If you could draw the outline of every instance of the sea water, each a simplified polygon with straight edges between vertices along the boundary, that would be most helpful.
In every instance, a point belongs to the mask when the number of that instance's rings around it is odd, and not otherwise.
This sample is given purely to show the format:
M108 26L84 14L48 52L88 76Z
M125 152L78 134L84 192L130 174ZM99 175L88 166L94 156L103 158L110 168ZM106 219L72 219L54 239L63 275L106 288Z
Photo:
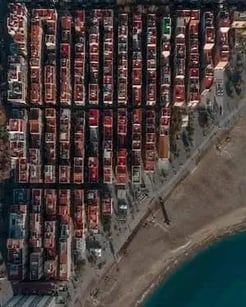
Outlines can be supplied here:
M143 307L246 307L246 231L223 239L215 243L206 249L200 252L194 257L183 265L165 281L161 284L147 300Z

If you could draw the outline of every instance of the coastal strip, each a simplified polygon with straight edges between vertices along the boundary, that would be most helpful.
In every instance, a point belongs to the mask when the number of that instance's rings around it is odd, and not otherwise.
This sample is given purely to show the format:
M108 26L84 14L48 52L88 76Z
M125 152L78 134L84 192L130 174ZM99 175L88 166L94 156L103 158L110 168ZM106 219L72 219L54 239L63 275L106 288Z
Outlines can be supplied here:
M170 225L165 224L161 209L156 206L149 217L138 226L138 230L125 247L125 252L120 261L114 264L107 272L107 282L103 279L93 284L99 289L96 298L98 302L97 306L104 306L111 307L120 306L125 307L141 305L149 293L180 264L199 250L222 236L244 228L246 224L244 216L246 212L245 205L246 192L244 188L246 181L245 175L246 171L246 166L244 162L246 151L246 145L242 141L246 136L246 118L241 112L241 118L231 130L220 130L212 144L199 164L195 172L181 181L165 201L165 206L171 221ZM90 298L83 302L83 306L89 307L93 306ZM222 145L220 151L215 147L217 141ZM160 231L158 224L162 225L168 231ZM230 137L230 142L223 142L226 137ZM229 152L231 155L223 155L224 151Z

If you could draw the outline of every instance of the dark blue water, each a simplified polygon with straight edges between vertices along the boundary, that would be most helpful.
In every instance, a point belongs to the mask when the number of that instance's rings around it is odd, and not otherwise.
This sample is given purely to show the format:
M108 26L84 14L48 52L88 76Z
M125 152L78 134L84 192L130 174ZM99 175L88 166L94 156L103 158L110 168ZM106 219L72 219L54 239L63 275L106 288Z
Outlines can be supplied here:
M200 253L188 262L183 265L163 283L160 286L148 299L143 307L246 307L246 232L223 239Z

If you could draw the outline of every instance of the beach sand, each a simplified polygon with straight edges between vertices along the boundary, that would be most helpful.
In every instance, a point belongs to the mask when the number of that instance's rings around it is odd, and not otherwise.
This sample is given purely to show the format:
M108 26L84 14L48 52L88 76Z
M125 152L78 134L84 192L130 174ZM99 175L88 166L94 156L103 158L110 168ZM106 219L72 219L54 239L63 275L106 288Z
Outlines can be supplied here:
M96 306L119 307L131 307L141 305L145 297L162 279L176 268L185 259L194 255L195 251L205 246L217 238L242 228L246 225L246 175L246 165L245 161L246 151L246 118L244 115L229 133L229 139L225 140L228 134L224 134L222 143L219 150L215 146L206 154L198 165L187 178L182 181L173 191L165 204L171 223L168 227L165 223L161 208L156 208L142 224L133 238L117 261L100 281L95 280L94 287L96 295L92 297L84 298L81 306L85 307Z

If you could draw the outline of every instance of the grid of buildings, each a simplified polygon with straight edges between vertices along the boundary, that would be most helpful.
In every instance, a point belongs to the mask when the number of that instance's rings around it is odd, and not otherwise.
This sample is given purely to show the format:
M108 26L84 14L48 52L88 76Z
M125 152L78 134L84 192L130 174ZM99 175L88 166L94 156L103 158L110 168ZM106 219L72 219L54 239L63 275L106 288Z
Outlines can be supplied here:
M114 40L113 23L113 10L104 10L103 13L103 28L104 32L103 43L103 101L105 105L112 105L113 103L113 93L114 87L113 68L114 68L113 61Z
M100 233L100 216L110 216L113 212L113 200L108 188L116 187L121 200L130 182L140 186L144 171L153 174L157 167L157 160L169 160L169 132L172 107L195 107L200 101L201 92L209 90L213 82L217 65L226 65L229 59L229 42L230 18L225 10L216 16L210 11L201 14L199 10L189 10L177 11L177 18L171 18L167 12L164 17L154 13L135 13L116 12L110 9L78 10L73 13L59 13L54 9L34 9L28 12L24 4L11 4L7 24L9 33L13 39L10 46L8 85L8 102L13 104L8 123L13 179L13 197L10 209L10 226L7 244L11 280L23 280L48 281L69 279L71 272L71 253L82 255L85 251L85 240L88 233ZM203 58L199 54L200 42L198 33L202 25L205 33ZM172 37L175 42L174 55L171 50ZM30 42L30 49L27 53L28 34ZM217 92L220 87L217 77ZM122 203L120 208L127 209Z
M147 17L147 73L146 92L146 105L148 106L152 106L156 105L156 92L157 70L157 34L156 19L156 15L154 14L148 14Z
M205 40L204 43L204 56L205 74L202 85L204 90L209 90L213 83L214 77L214 68L215 64L214 57L215 37L214 17L214 13L210 11L206 11L204 15Z
M29 199L30 195L28 190L21 189L13 191L13 201L10 207L9 218L9 232L7 242L8 264L9 278L12 280L22 280L28 277L28 248L29 250L28 241L28 232Z
M44 38L42 41L44 46L41 46L41 50L45 49L45 53L43 56L43 63L41 62L43 69L43 73L44 79L43 83L44 91L44 95L43 99L45 104L54 105L56 104L57 100L56 94L57 90L57 81L56 70L57 64L56 66L57 47L57 13L55 9L34 9L31 13L31 20L35 21L37 24L41 25Z
M194 107L199 103L200 99L200 69L199 46L199 32L200 14L200 10L190 10L190 19L189 23L188 32L189 37L188 39L189 43L188 56L189 54L188 61L188 72L187 70L188 77L188 81L186 95L187 103L188 107Z
M143 25L142 22L142 18L141 14L137 13L133 15L133 36L132 57L132 104L135 106L140 106L142 101L142 32Z
M74 93L73 92L74 98L74 103L80 105L84 105L85 103L85 12L83 11L77 11L76 14L75 21L74 19L75 24L74 29L75 27L75 43L74 66L74 85L73 89Z
M141 162L142 156L141 158L142 152L142 110L140 109L135 109L133 112L132 136L131 159L132 159L131 178L131 179L134 184L138 184L141 183L142 173L142 167Z
M60 21L61 25L61 29L60 52L60 85L59 83L60 89L60 103L64 105L70 105L71 103L71 48L72 30L71 32L72 26L72 18L69 14L65 16L61 16Z
M84 181L84 168L85 146L85 113L83 110L79 110L74 113L74 118L72 118L74 125L74 136L73 145L74 149L73 168L73 183L78 184L82 184Z
M93 183L98 183L99 179L99 114L100 116L99 111L98 109L90 109L89 112L89 139L88 158L88 162L87 166L88 170L88 182Z
M101 10L96 9L91 11L91 18L90 22L91 22L89 29L88 27L89 37L89 85L88 83L89 88L88 92L89 98L89 104L96 105L100 104L99 103L99 52L100 36L99 29L101 18Z
M136 12L133 16L133 23L132 30L133 34L132 49L132 105L137 107L142 105L142 90L143 92L142 81L143 77L142 72L143 67L142 64L143 57L142 56L142 40L143 28L142 15ZM132 133L131 156L132 165L131 168L131 181L135 184L140 184L142 176L142 167L141 163L142 157L142 109L134 109L132 116Z
M204 73L202 77L201 92L201 102L205 103L209 98L210 93L212 85L215 84L216 92L216 96L223 98L225 86L225 70L231 57L230 50L231 41L234 36L232 30L232 20L237 17L230 16L229 10L226 9L219 11L217 15L212 11L206 11L203 16L202 22L202 26L204 30L204 43L203 47L204 51L204 63L203 61L204 69Z
M29 182L32 183L43 183L42 168L43 156L41 150L40 152L40 148L42 143L43 129L42 130L43 122L43 112L41 109L37 108L30 108L29 117L29 147L28 151L29 173Z
M75 191L74 189L74 207L75 205L74 212L75 210L74 217L74 227L75 247L76 252L79 256L85 252L85 238L87 231L86 214L84 200L85 202L84 195L84 190L80 189L76 189Z
M27 102L28 67L27 56L28 15L28 10L24 5L20 4L9 4L9 15L7 18L7 26L8 32L11 38L10 49L8 60L9 69L8 72L8 89L7 93L8 101L12 103L19 103L26 104Z
M117 95L118 105L127 105L128 91L127 92L128 86L128 15L124 13L120 13L118 17L118 82Z
M159 149L158 153L159 155L159 159L164 160L169 158L170 149L169 138L169 133L171 113L171 79L170 55L171 49L171 45L170 41L171 37L171 20L170 16L165 16L167 17L163 17L161 25L161 71L160 90L161 100L160 104L161 104L159 133Z
M229 14L230 13L226 10L222 10L224 11L220 11L218 16L219 22L219 53L220 61L224 62L228 62L229 60L230 53L229 42L230 44L229 38L229 34L231 26L231 20Z
M31 21L30 38L30 46L31 44L30 53L30 62L29 60L30 68L30 75L31 79L30 90L30 103L36 105L43 105L43 95L42 76L43 48L42 49L43 32L42 21L39 19L34 19Z
M110 110L104 110L103 115L103 137L104 135L103 144L103 182L107 184L112 184L113 178L113 111L109 109Z
M45 142L44 157L45 155L44 168L44 183L55 183L56 181L56 166L57 148L56 144L57 140L57 129L56 114L57 112L55 108L46 108L44 112L45 112L45 117L44 121L45 127L45 139L44 137Z

